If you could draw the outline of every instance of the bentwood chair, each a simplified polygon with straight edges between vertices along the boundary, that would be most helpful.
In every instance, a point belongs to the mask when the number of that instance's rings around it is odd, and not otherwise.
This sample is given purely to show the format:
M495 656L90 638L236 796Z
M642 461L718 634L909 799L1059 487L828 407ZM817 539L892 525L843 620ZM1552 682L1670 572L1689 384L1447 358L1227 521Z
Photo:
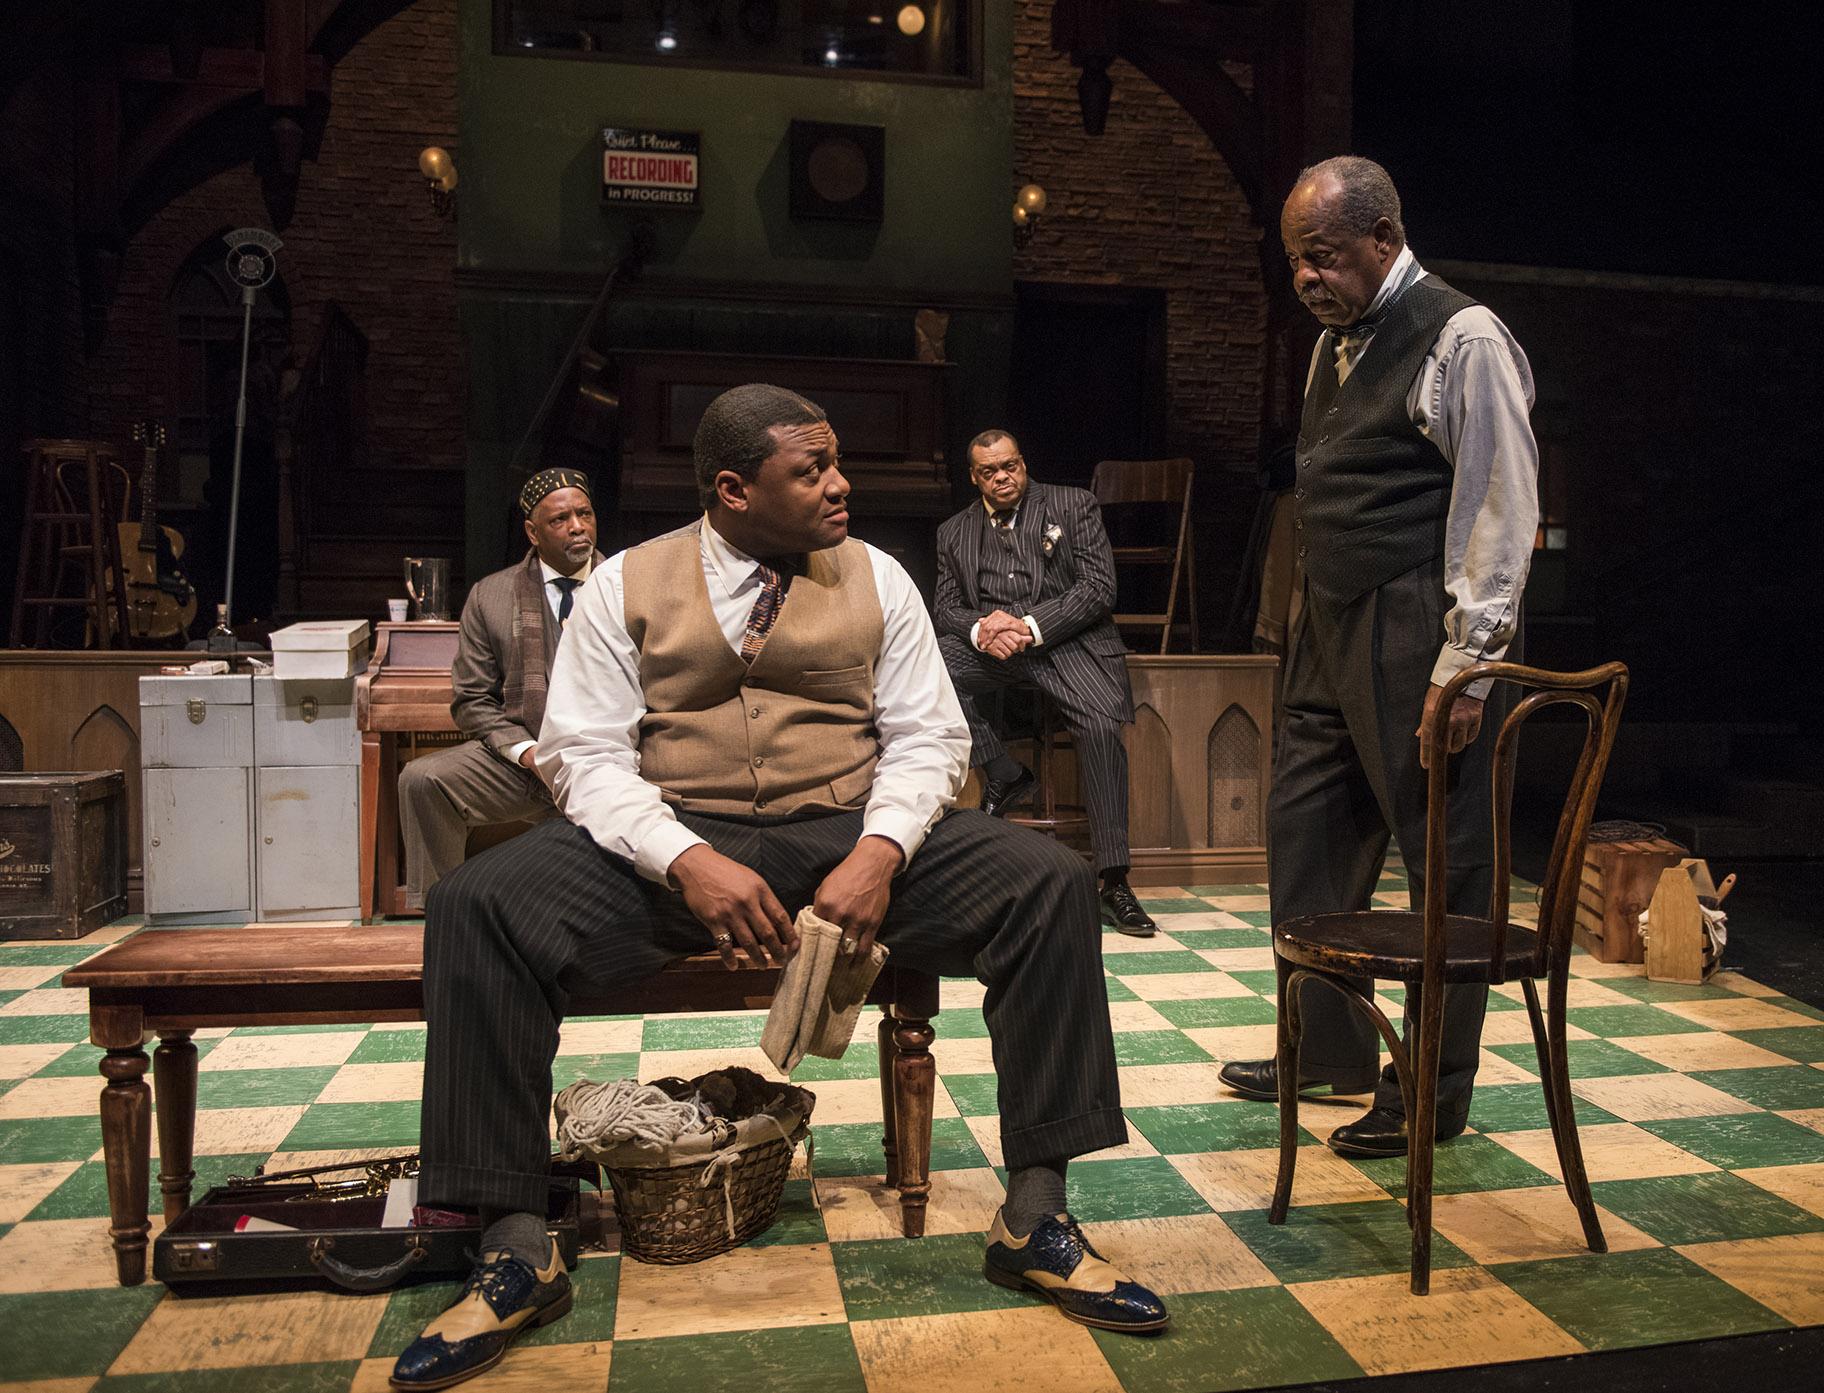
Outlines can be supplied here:
M1578 673L1556 673L1514 664L1486 662L1468 668L1447 682L1430 723L1434 749L1446 749L1450 706L1471 683L1486 678L1528 689L1495 735L1492 780L1494 884L1487 918L1445 913L1447 759L1436 758L1429 769L1423 912L1363 910L1288 920L1273 933L1278 989L1279 1169L1268 1222L1284 1223L1293 1184L1297 1152L1301 989L1307 981L1324 981L1371 1020L1391 1053L1408 1120L1407 1215L1412 1234L1411 1291L1424 1296L1429 1286L1437 1086L1444 984L1500 984L1519 978L1535 1042L1546 1109L1563 1178L1591 1251L1607 1251L1584 1166L1567 1069L1566 1014L1571 936L1588 832L1629 683L1626 666L1615 662ZM1571 705L1586 718L1585 739L1559 820L1539 896L1536 930L1509 921L1511 807L1517 737L1526 719L1554 705ZM1333 979L1332 974L1420 984L1421 994L1412 1051L1373 1001ZM1536 982L1547 985L1547 1004L1542 1013Z

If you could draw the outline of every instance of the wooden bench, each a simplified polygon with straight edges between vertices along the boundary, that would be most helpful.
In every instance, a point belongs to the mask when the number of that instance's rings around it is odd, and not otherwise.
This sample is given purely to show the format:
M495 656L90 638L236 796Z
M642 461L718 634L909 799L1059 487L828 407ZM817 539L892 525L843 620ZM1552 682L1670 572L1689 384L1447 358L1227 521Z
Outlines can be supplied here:
M144 1281L147 1244L151 1100L144 1043L155 1033L160 1041L150 1061L157 1090L161 1189L167 1225L190 1205L198 1058L192 1035L198 1028L422 1020L422 927L415 924L377 925L252 924L235 928L143 931L64 974L63 984L89 990L91 1042L103 1049L100 1114L118 1282L129 1286ZM886 1183L899 1190L904 1234L920 1238L925 1227L935 1070L930 1051L938 1005L937 978L887 966L867 1000L883 1007L879 1039ZM727 970L715 954L682 959L637 987L575 999L573 1015L642 1014L757 1009L770 1005L780 969Z

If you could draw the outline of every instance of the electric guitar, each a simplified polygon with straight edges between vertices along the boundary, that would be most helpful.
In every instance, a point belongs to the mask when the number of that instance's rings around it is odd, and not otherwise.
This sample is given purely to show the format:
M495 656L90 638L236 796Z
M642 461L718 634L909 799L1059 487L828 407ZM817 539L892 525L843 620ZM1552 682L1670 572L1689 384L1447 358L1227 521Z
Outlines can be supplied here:
M134 639L160 639L183 636L197 615L196 593L177 565L186 544L178 530L156 523L157 457L166 440L165 426L155 421L143 421L133 426L133 439L144 447L144 461L140 478L141 513L139 523L119 523L119 545L126 584L126 603L131 634Z

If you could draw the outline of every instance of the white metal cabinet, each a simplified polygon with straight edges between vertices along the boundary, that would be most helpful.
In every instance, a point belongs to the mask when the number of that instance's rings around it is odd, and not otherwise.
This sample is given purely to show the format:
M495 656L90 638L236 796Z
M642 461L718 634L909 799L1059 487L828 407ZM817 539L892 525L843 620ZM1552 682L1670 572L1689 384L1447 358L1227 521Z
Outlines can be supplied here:
M252 907L252 880L249 858L248 770L241 768L152 768L143 772L144 888L148 916L155 922L245 919Z
M361 736L355 724L353 709L354 679L282 679L262 676L252 679L254 763L262 767L341 765L359 765Z
M248 767L252 761L253 739L250 677L240 676L148 676L140 678L141 734L141 763L144 768Z
M150 923L238 922L250 916L254 906L251 830L250 782L253 736L250 678L242 676L147 676L140 680L145 906Z
M256 901L258 919L270 921L353 918L359 915L359 781L360 737L353 715L353 678L289 679L263 675L252 680L253 693Z
M350 815L358 806L358 769L357 765L260 768L255 771L259 918L263 920L354 917L359 908L356 826Z

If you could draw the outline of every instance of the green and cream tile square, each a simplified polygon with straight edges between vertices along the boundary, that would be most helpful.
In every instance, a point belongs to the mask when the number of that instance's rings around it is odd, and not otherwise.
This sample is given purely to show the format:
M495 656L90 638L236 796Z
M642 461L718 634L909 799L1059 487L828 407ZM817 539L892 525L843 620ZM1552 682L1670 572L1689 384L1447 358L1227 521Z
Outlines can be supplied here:
M1659 1248L1633 1252L1574 1256L1547 1261L1504 1264L1489 1271L1593 1351L1726 1336L1783 1326L1782 1318L1729 1283L1714 1276L1678 1252Z
M1406 1272L1410 1266L1412 1235L1403 1206L1391 1199L1341 1204L1300 1204L1295 1188L1293 1204L1283 1225L1270 1224L1265 1209L1225 1214L1227 1223L1280 1280L1287 1284ZM1442 1235L1433 1234L1432 1271L1471 1265L1469 1257Z
M1143 1340L1117 1334L1098 1333L1096 1340L1126 1390L1171 1393L1217 1393L1316 1381L1340 1381L1358 1377L1363 1370L1322 1323L1285 1288L1273 1285L1175 1295L1169 1304L1173 1319L1169 1338Z
M1824 1231L1824 1221L1816 1213L1792 1203L1771 1189L1727 1171L1605 1182L1592 1188L1597 1203L1668 1246L1795 1233ZM1824 1165L1809 1168L1824 1173Z
M1290 1293L1311 1312L1369 1374L1380 1375L1576 1354L1585 1348L1576 1337L1485 1269L1476 1267L1438 1267L1435 1248L1429 1293L1414 1296L1404 1272L1318 1280L1289 1287Z
M1072 1159L1070 1175L1074 1177L1082 1164L1092 1160L1125 1160L1156 1156L1158 1152L1147 1139L1130 1126L1127 1141L1122 1144ZM966 1120L972 1135L989 1164L999 1169L1004 1168L1000 1121L997 1116L972 1116Z
M1801 1233L1691 1245L1679 1249L1679 1253L1731 1287L1795 1325L1824 1325L1824 1234Z
M1733 1169L1824 1162L1824 1136L1789 1119L1771 1113L1755 1112L1735 1115L1672 1119L1642 1123L1642 1127L1664 1141L1725 1169Z
M617 1393L703 1393L707 1390L740 1388L746 1393L868 1393L849 1325L831 1324L776 1330L747 1330L624 1341L613 1347L611 1384ZM586 1384L526 1383L524 1387L607 1387L605 1377Z
M1122 1393L1122 1387L1089 1330L1065 1321L1040 1296L1009 1292L1010 1307L857 1320L849 1328L870 1393L1016 1393L1034 1386L1034 1371L1043 1369L1045 1386L1075 1393Z
M1212 1210L1227 1214L1267 1209L1273 1195L1279 1162L1277 1149L1265 1149L1175 1154L1167 1159ZM1293 1206L1324 1206L1388 1201L1388 1193L1359 1169L1320 1144L1298 1148L1292 1197Z
M42 1291L0 1296L0 1320L12 1332L31 1332L31 1338L9 1339L0 1366L4 1378L26 1382L71 1380L75 1383L104 1374L165 1294L162 1286L151 1284L133 1287L103 1286L77 1291Z
M1168 1001L1233 999L1253 996L1253 992L1233 975L1227 972L1201 969L1195 972L1151 974L1142 974L1121 979L1135 998L1155 1004Z

